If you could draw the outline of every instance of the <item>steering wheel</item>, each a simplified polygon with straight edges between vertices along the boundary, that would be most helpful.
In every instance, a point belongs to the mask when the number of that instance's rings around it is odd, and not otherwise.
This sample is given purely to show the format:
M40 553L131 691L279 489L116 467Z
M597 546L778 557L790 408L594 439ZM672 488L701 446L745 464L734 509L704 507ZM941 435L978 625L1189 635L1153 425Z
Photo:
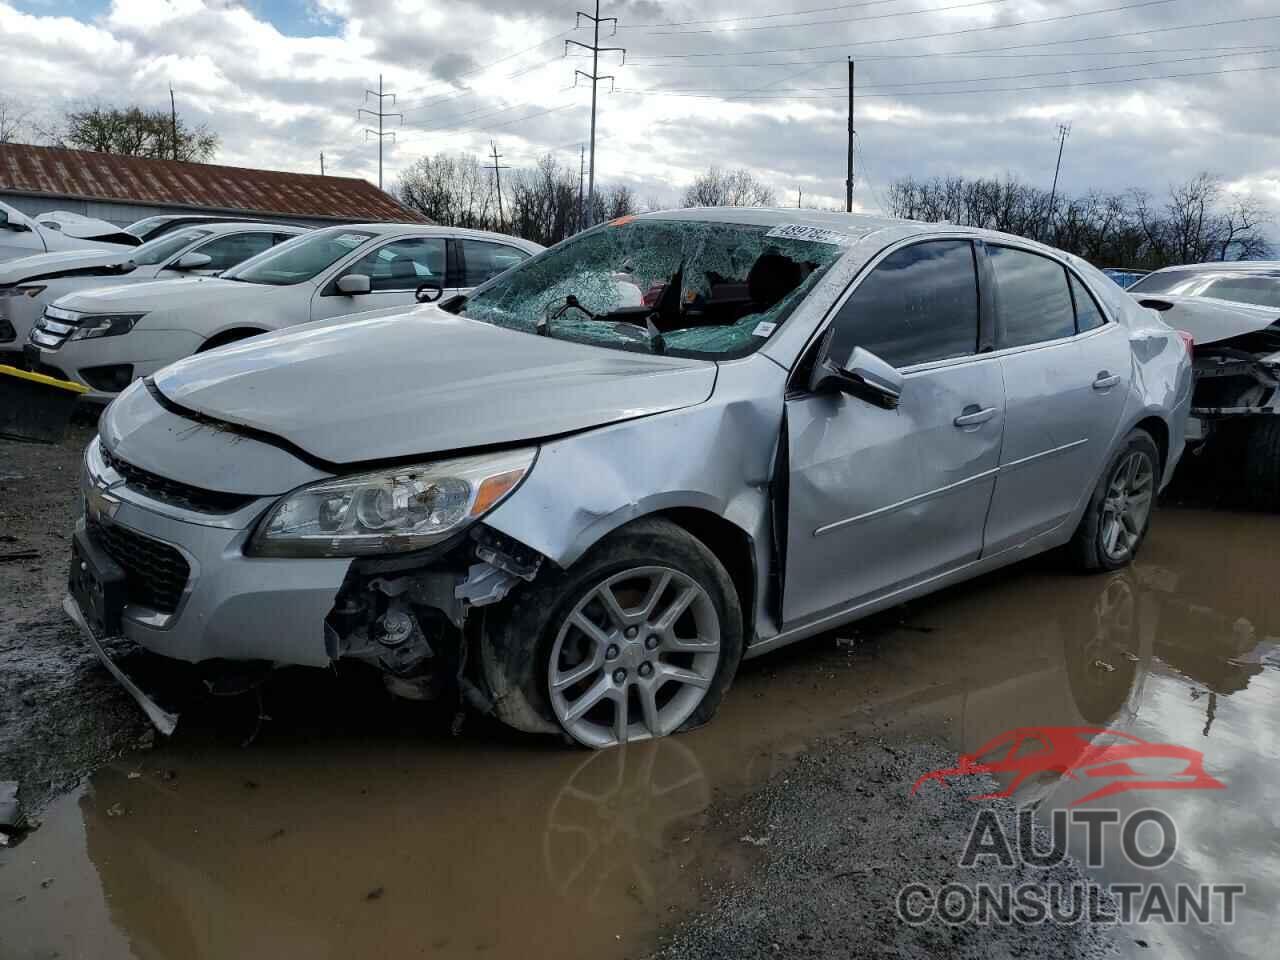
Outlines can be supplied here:
M439 284L427 282L421 284L416 288L415 295L415 300L419 303L433 303L439 300L443 294L443 287ZM429 296L430 291L434 291L435 296Z

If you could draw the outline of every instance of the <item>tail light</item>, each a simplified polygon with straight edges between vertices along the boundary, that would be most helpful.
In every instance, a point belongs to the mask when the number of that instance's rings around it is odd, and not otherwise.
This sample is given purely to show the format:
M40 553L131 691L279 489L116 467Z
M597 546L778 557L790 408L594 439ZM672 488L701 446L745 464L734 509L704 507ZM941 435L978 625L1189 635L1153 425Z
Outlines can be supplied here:
M1186 350L1188 354L1192 354L1195 342L1193 335L1185 331L1178 330L1178 335L1183 342Z

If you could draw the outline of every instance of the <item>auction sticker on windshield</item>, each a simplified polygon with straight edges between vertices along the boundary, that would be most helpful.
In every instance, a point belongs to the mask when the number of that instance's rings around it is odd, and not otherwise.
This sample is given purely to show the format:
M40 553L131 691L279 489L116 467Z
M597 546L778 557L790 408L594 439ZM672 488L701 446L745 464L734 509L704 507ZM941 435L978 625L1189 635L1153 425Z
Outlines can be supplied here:
M855 238L847 234L832 230L799 224L784 224L773 228L764 235L768 238L796 240L838 245L846 245L852 242Z
M356 234L343 234L336 238L334 242L353 249L363 243L368 239L368 235Z

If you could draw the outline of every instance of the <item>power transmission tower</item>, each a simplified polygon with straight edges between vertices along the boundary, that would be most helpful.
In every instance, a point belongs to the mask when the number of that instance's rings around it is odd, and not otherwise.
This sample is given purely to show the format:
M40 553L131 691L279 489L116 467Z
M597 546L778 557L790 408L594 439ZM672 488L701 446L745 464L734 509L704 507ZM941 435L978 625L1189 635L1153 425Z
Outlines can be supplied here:
M617 17L600 18L600 2L596 0L594 16L578 10L575 21L575 30L583 17L593 22L593 43L589 45L573 40L565 40L565 53L567 57L569 45L575 45L592 52L592 72L588 74L581 70L575 70L574 82L575 87L579 76L589 79L592 83L592 91L590 133L590 160L589 164L586 225L590 227L594 212L595 154L596 134L597 86L601 79L610 79L612 92L614 79L613 75L598 75L598 57L601 52L620 52L622 56L621 65L625 65L626 49L619 47L600 47L599 42L599 30L601 22L612 22L614 29L610 36L616 35Z
M378 107L377 111L370 110L364 107L359 108L357 112L358 119L363 113L377 118L378 124L377 132L366 127L366 142L370 134L377 137L379 146L378 155L379 167L378 186L381 191L383 185L383 144L386 136L390 136L394 143L396 136L395 131L384 132L383 123L385 118L395 117L403 121L403 114L397 113L383 112L385 98L389 98L394 106L396 101L396 94L383 92L383 79L380 73L378 91L366 90L365 103L371 97L378 97Z
M500 169L509 169L509 165L499 165L498 162L502 155L497 152L496 145L491 139L491 147L493 163L492 169L494 173L496 186L499 211L499 229L501 230L505 217L503 210L503 206L500 175Z
M854 175L854 138L855 134L854 117L855 63L850 56L848 60L848 115L847 148L846 210L846 212L852 212L852 206Z
M1060 124L1058 128L1059 140L1059 147L1046 220L1046 225L1052 222L1056 197L1056 193L1063 150L1065 142L1071 131L1071 124Z
M169 89L171 100L171 134L173 142L172 146L173 158L176 162L178 159L178 143L176 117L176 105L172 86L171 83Z

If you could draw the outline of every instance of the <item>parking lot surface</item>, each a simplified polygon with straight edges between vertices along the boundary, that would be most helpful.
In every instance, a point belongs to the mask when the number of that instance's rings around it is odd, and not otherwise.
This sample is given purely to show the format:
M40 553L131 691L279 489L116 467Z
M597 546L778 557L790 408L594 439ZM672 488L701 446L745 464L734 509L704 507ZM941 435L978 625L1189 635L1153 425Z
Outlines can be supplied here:
M1046 556L745 665L714 724L686 735L596 754L514 734L472 717L452 736L450 717L386 699L359 678L314 672L283 673L263 695L193 703L175 737L145 750L146 728L58 613L82 429L58 451L2 444L5 529L38 559L0 566L0 780L17 779L41 826L0 855L0 957L203 957L403 955L557 957L675 955L850 955L853 948L895 955L1057 955L1264 956L1275 935L1280 869L1276 703L1280 695L1280 600L1269 577L1280 518L1180 507L1161 509L1135 566L1112 576L1079 576ZM1098 726L1197 750L1224 790L1122 793L1108 801L1122 810L1159 805L1179 827L1177 853L1160 874L1169 884L1232 881L1247 886L1233 923L1126 923L1103 931L911 929L895 922L893 896L904 883L953 880L971 819L970 784L910 791L916 778L1014 728ZM1078 786L1064 779L1029 778L1014 799L1038 801L1042 819ZM1130 879L1136 869L1114 856L1084 873L1102 883Z

